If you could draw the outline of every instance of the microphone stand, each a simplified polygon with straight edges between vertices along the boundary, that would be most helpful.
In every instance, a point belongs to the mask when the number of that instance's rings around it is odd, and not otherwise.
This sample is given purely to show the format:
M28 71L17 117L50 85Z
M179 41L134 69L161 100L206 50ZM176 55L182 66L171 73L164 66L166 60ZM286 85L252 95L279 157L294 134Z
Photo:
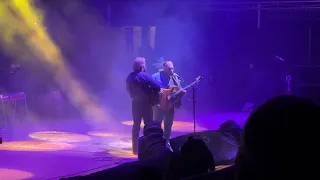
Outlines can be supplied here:
M194 129L193 129L195 134L196 130L196 87L194 86L192 86L192 96L193 110L193 117Z
M193 126L194 124L193 129L194 134L196 131L196 90L199 90L199 88L195 87L195 85L193 85L192 87L191 85L192 91L192 98L191 100L193 104ZM180 81L185 83L189 85L190 83L185 81L180 77L177 78L181 80Z
M287 87L287 94L292 94L291 85L291 75L288 74L286 77Z

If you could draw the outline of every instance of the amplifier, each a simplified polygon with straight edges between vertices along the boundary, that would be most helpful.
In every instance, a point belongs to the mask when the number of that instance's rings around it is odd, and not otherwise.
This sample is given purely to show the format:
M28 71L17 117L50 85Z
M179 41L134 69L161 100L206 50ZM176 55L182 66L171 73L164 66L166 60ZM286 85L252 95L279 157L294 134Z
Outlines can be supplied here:
M23 92L20 93L8 94L6 94L0 95L0 99L4 101L11 101L25 99L25 93Z

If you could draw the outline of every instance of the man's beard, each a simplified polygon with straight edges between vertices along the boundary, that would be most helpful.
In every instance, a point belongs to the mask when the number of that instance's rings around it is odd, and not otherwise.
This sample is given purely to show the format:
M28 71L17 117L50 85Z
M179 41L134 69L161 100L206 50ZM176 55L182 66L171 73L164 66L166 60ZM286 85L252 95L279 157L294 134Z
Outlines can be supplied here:
M175 75L174 74L174 73L170 71L165 71L165 73L169 76Z

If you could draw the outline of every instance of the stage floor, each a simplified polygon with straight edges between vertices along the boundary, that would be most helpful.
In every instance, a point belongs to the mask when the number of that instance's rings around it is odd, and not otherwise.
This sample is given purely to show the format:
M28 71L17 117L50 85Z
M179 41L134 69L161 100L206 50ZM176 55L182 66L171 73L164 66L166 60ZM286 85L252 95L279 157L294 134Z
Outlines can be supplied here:
M28 123L22 123L7 127L3 133L3 144L0 145L0 179L9 180L32 179L36 180L57 179L64 177L88 174L104 169L113 167L123 163L136 160L136 156L131 153L131 120L126 120L113 122L111 126L104 122L105 128L100 125L94 127L83 121L79 120L64 120L46 122L46 121L37 122L32 120ZM234 120L242 126L247 118L249 114L245 112L228 112L224 113L197 114L197 131L212 130L217 129L221 123L229 119ZM177 113L173 128L173 136L176 136L193 132L193 123L192 114L182 113Z

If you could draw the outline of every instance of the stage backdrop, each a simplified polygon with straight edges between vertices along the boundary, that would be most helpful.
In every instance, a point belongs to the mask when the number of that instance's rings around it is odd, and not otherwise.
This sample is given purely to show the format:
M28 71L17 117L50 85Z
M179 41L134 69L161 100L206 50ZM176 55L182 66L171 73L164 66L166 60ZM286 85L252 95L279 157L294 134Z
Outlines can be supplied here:
M196 75L203 75L204 79L199 85L200 91L198 98L197 104L200 110L215 110L217 111L228 110L240 111L245 102L253 102L259 104L272 97L286 93L287 89L286 84L286 76L293 71L297 65L307 65L309 58L315 65L319 52L313 48L310 56L309 50L309 28L311 28L313 33L318 27L308 21L298 19L282 19L270 18L267 13L262 13L260 27L258 28L256 11L244 12L230 15L225 12L208 12L194 13L192 21L173 17L164 19L157 25L156 42L156 52L174 61L176 65L176 71L191 82ZM317 38L320 31L318 31L311 35Z

